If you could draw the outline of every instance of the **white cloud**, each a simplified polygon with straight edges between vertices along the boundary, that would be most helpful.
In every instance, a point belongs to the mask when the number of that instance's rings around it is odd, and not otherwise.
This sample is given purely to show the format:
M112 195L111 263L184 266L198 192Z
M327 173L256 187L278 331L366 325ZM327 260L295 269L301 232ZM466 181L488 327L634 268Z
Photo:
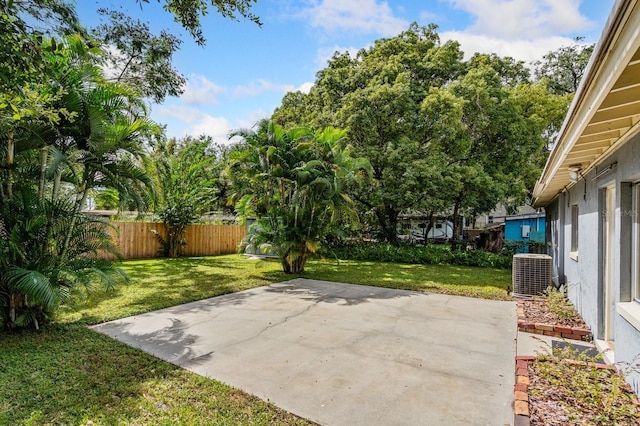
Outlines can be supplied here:
M234 88L233 93L235 97L253 97L258 96L265 92L272 91L284 93L295 90L293 85L277 84L265 79L258 79L244 86L238 86Z
M186 103L192 105L213 105L218 103L218 96L226 90L224 88L212 82L202 75L192 75L187 81L184 93L179 97Z
M524 39L546 37L557 35L574 33L592 28L594 23L580 13L579 7L582 0L449 0L454 8L468 12L476 17L476 22L467 30L473 33L500 38L509 38Z
M506 40L501 38L484 35L477 35L466 32L458 32L453 31L440 34L442 42L448 40L455 40L459 42L462 50L465 54L465 59L470 58L475 52L484 53L494 53L500 56L509 56L527 63L538 60L541 60L544 55L561 47L576 44L573 39L565 37L546 37L524 40L526 39Z
M273 110L269 111L262 109L258 109L256 110L250 111L246 114L244 118L238 120L239 127L249 129L255 128L256 124L260 122L261 120L270 118L273 113Z
M159 116L172 118L184 125L185 129L181 136L185 136L189 135L194 136L207 135L212 137L214 141L223 144L229 143L229 134L234 128L231 122L223 117L216 117L200 111L194 108L182 106L161 106L158 110ZM170 128L168 133L172 133Z
M113 61L109 61L100 65L103 71L104 77L108 80L115 80L121 74L122 70L121 64L125 63L126 59L123 53L116 47L112 45L107 45L102 48L108 55L112 55Z
M307 94L309 93L314 84L313 82L306 82L302 84L297 88L294 90Z
M328 62L333 56L336 52L342 52L340 53L348 52L351 58L355 58L360 48L352 47L342 47L336 45L332 47L326 47L318 49L316 54L316 58L315 63L321 68L325 68L328 64Z
M392 36L396 35L408 27L408 21L395 17L388 3L375 0L315 0L311 8L307 10L305 14L310 20L310 24L314 27L319 28L329 33L345 31L352 31L364 33L372 33L384 36Z

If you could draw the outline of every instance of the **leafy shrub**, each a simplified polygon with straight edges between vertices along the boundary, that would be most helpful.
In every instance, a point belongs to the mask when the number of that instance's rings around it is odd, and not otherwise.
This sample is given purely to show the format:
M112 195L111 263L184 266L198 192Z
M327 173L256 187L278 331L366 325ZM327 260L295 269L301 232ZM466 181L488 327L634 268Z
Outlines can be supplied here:
M528 253L547 254L546 244L541 242L535 241L520 241L510 240L504 242L502 250L502 254L506 256L512 256L518 253Z
M421 246L405 244L395 245L385 243L358 241L359 242L338 243L334 242L330 248L323 250L321 254L326 257L332 257L349 260L376 261L398 263L421 264L448 264L470 266L503 268L507 269L511 267L512 257L506 255L490 253L479 249L461 249L452 251L449 246L441 245L433 245Z
M548 308L560 319L565 320L574 318L577 314L573 305L567 297L566 291L566 287L562 286L558 289L553 286L549 286L544 292L544 294Z
M584 424L587 419L589 424L604 425L623 425L637 424L640 412L636 396L624 378L630 374L638 371L640 364L630 363L618 363L615 369L601 369L595 364L603 362L601 356L592 357L585 352L579 352L569 344L564 348L552 349L551 353L543 354L536 359L534 367L540 378L540 385L543 389L536 388L531 391L534 398L543 397L543 393L549 395L547 387L554 389L554 397L566 411L571 424Z

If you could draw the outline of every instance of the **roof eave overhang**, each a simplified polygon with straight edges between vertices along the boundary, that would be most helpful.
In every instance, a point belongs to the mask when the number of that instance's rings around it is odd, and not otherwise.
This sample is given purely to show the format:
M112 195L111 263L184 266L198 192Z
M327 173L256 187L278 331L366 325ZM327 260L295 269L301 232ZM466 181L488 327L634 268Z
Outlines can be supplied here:
M555 199L559 194L573 185L569 177L569 167L579 167L581 175L585 175L592 169L600 164L624 143L640 131L640 13L638 0L618 0L615 5L587 67L581 84L575 96L542 174L534 189L534 207L545 206Z

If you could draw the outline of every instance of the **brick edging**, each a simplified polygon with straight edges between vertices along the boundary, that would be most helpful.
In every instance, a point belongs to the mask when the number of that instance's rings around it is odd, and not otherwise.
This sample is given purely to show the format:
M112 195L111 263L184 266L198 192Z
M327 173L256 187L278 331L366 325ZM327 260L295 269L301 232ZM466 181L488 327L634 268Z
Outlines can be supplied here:
M516 375L514 387L514 426L530 426L530 405L528 388L530 384L529 368L529 364L535 360L537 356L516 356ZM600 369L616 369L612 366L599 363L595 364L589 364ZM583 365L585 363L569 360L564 361L574 362L578 365Z
M540 323L534 323L526 322L524 311L524 301L518 299L517 304L518 330L524 332L549 336L589 342L593 341L593 335L589 329L567 327L563 326Z
M529 363L537 357L533 356L516 356L516 379L514 387L514 426L530 426L530 415L528 389L530 382L528 369Z

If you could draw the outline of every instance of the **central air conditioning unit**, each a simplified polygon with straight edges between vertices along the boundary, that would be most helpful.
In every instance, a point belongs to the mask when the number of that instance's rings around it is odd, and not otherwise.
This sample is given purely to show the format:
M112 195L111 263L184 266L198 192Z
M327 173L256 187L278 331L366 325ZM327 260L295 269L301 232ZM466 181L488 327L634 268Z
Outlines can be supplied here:
M552 257L548 255L526 253L524 254L516 254L513 258L513 270L512 274L513 288L513 296L526 296L541 295L552 283Z

